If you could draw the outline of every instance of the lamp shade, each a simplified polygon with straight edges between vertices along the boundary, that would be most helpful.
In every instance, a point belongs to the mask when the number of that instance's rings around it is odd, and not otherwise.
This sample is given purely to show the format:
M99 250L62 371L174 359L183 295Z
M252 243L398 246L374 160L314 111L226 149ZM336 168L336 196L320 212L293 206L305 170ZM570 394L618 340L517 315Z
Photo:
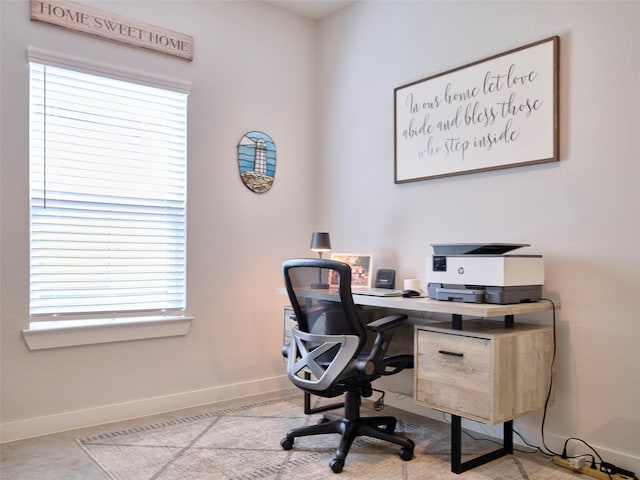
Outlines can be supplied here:
M331 250L331 246L330 237L329 233L325 232L313 232L310 245L310 250L320 253L321 252L326 252Z

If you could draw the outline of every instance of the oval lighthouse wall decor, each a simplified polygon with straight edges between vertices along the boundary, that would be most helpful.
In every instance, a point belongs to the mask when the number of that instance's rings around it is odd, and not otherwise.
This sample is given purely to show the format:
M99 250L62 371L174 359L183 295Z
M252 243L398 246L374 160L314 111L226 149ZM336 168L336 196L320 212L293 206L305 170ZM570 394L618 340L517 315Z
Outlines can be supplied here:
M264 193L270 190L273 184L276 170L276 149L275 144L269 135L258 131L250 131L243 136L238 145L238 164L240 176L245 186L255 193Z

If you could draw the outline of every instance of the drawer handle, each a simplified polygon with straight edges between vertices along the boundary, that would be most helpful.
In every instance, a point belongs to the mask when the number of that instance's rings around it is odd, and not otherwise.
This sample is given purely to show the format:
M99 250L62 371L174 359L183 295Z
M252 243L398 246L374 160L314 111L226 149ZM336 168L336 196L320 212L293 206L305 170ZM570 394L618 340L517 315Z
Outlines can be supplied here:
M459 357L463 357L464 355L464 354L460 352L456 352L444 350L439 350L438 353L446 355L456 356Z

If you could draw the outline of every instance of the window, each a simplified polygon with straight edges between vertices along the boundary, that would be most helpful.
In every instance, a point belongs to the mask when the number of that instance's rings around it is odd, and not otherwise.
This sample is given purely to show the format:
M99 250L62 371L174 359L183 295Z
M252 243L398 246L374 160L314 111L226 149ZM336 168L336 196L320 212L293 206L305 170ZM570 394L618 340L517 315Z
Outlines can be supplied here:
M186 156L187 93L178 89L159 88L141 83L35 61L30 58L30 329L53 321L66 324L99 320L121 322L123 318L163 316L184 313L186 302Z

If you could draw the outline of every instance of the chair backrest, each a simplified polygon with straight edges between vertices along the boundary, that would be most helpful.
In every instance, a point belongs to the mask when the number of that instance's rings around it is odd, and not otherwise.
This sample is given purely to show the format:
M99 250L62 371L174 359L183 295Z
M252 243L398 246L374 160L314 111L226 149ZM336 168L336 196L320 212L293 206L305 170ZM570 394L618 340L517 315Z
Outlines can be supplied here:
M367 332L359 317L357 308L353 301L351 286L351 268L347 263L326 259L292 259L284 262L282 268L286 289L299 326L292 331L292 341L288 355L288 376L298 387L316 392L330 390L332 385L345 375L349 375L349 364L353 363L367 341ZM339 301L326 297L322 300L322 290L315 290L313 299L308 296L312 284L324 283L331 284L333 297L338 293Z
M360 340L359 347L363 347L367 338L367 331L360 319L357 308L353 300L351 286L351 267L346 263L327 259L302 258L288 260L283 263L282 268L286 289L297 320L299 329L304 332L322 334L349 334L358 336ZM331 290L339 295L340 302L318 299L311 299L305 296L305 292L309 292L311 284L320 283L319 279L330 284Z

